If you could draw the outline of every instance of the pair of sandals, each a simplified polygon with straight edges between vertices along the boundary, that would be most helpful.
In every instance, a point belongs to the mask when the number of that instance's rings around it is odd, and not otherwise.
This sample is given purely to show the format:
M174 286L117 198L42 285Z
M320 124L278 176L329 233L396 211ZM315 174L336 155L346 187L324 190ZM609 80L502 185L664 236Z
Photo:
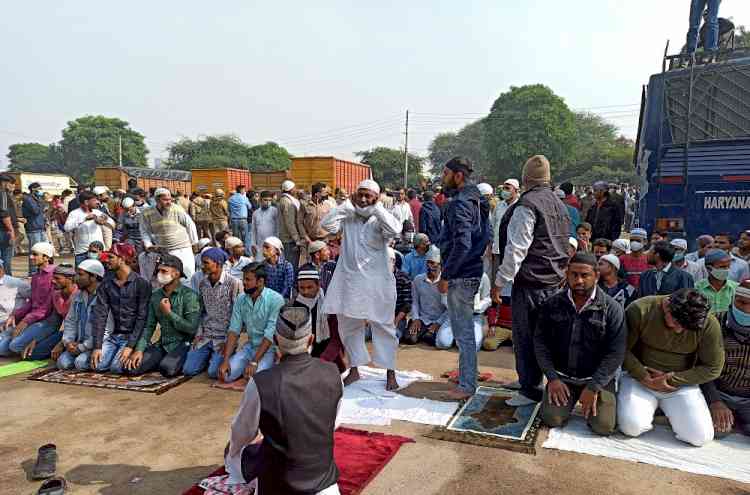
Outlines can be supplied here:
M37 492L38 495L64 495L67 487L67 483L63 477L55 476L58 457L55 444L48 444L39 448L37 459L32 471L31 478L37 480L42 479L46 480L42 484Z

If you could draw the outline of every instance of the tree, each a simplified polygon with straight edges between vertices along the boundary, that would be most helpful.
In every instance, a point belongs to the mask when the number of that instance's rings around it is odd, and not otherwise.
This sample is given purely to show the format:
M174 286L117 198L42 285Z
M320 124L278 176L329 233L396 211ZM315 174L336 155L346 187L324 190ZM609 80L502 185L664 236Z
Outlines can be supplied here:
M243 142L236 135L218 135L201 137L195 140L184 138L168 146L168 167L185 170L200 168L219 168L226 167L246 169L255 171L282 170L288 169L291 164L291 155L286 149L273 142L252 146Z
M487 178L494 179L495 174L488 162L483 145L485 134L486 119L480 119L465 126L456 133L451 132L441 133L433 140L429 146L428 156L432 165L433 172L439 173L442 166L453 157L459 156L469 159L473 164L475 171L474 180L483 180Z
M481 143L486 157L488 178L497 180L520 175L522 165L528 157L537 154L547 155L554 167L563 167L571 155L576 135L575 118L563 99L556 95L546 86L538 84L512 88L508 92L501 94L494 103L484 125L484 138Z
M458 143L458 134L454 132L444 132L437 135L430 143L428 149L428 158L431 164L432 171L435 172L449 160L457 155Z
M373 177L376 182L383 188L388 188L393 189L403 187L404 181L404 152L400 150L384 147L378 147L368 151L359 151L354 154L360 158L361 163L369 165L372 169ZM423 176L423 170L426 160L426 158L409 153L409 162L408 183L409 187L416 187Z
M63 159L56 145L46 145L38 143L20 143L11 145L7 157L10 163L8 168L12 171L24 172L50 173L64 173Z
M144 136L131 128L128 122L117 118L111 118L99 115L97 116L85 116L69 122L62 132L62 139L59 143L64 161L65 172L80 182L86 182L92 178L94 169L98 166L115 166L119 164L120 139L122 148L122 165L130 167L145 167L148 150L144 142Z
M735 34L735 46L739 47L750 48L750 31L745 28L746 27L741 25L737 27Z

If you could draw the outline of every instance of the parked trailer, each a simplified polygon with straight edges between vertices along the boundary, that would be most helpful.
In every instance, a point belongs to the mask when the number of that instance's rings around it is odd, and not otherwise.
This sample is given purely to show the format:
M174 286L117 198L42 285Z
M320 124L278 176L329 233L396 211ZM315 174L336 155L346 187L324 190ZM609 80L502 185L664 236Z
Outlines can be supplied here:
M67 189L73 189L77 184L70 176L63 174L46 174L23 172L6 172L11 176L15 178L17 188L24 192L28 192L28 186L33 183L38 182L41 186L41 191L54 195L58 195Z
M252 181L251 174L248 170L231 168L223 168L219 169L192 169L192 190L196 192L203 193L209 192L214 193L217 189L221 189L227 194L233 192L238 185L244 185L248 189L252 187Z
M309 191L312 184L322 182L333 189L339 188L344 189L348 192L352 192L361 181L372 177L370 166L363 164L344 160L329 156L330 157L292 157L291 176L297 187Z
M154 169L142 167L97 167L95 171L95 184L107 186L112 190L120 189L123 190L128 190L128 180L132 178L136 178L138 187L142 188L147 191L151 188L158 188L163 187L168 189L173 193L178 191L187 195L191 194L191 172L178 170L166 169Z
M251 172L253 189L258 192L266 190L269 191L280 191L282 182L288 179L292 179L289 170L282 170L284 171L261 172Z

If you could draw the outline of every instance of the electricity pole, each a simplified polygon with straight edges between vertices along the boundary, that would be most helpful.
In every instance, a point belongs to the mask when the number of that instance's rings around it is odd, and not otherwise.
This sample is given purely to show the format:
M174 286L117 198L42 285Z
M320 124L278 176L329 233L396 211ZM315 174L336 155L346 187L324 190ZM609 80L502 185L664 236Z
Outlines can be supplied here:
M404 172L404 189L408 188L408 132L409 116L409 112L407 108L406 112L405 127L405 145L404 149L405 153Z
M120 135L118 133L119 149L119 167L122 167L122 140Z

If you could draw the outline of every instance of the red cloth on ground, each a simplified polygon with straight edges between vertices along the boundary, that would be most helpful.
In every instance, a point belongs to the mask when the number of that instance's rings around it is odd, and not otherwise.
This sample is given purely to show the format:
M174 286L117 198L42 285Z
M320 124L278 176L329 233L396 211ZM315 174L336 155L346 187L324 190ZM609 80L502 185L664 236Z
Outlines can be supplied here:
M414 440L406 437L340 427L334 434L334 459L340 471L340 476L338 482L339 489L342 495L357 495L372 481L405 443L414 443ZM203 495L204 491L196 484L182 494L184 495ZM211 473L207 477L225 474L225 469L222 467Z

